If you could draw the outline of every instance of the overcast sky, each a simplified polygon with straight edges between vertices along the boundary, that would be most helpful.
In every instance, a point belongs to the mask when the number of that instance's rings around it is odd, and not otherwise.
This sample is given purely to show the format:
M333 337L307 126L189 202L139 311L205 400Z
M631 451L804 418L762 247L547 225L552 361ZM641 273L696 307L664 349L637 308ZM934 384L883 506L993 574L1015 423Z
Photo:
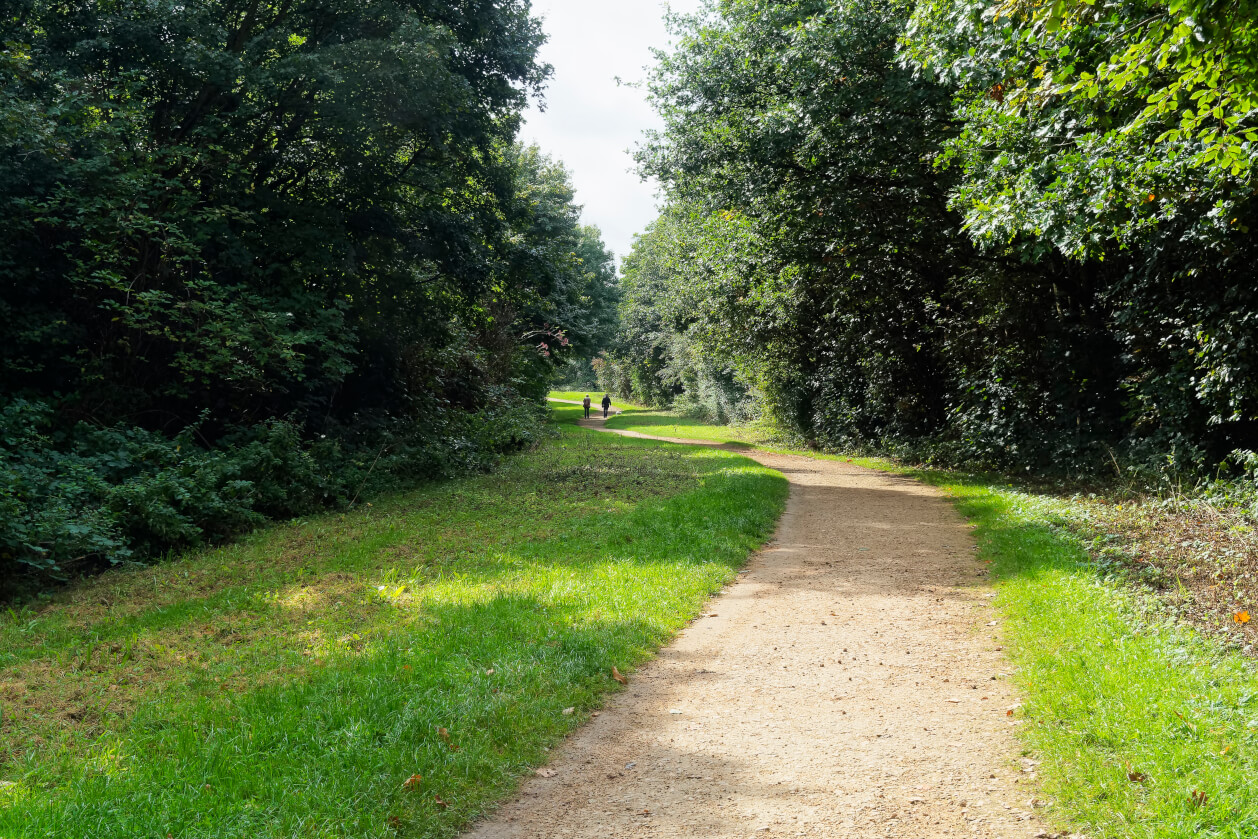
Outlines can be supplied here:
M634 233L640 232L656 215L655 184L640 182L630 152L645 129L661 125L639 90L616 85L616 76L628 82L642 79L652 59L650 48L669 45L663 20L666 4L681 13L697 10L701 0L617 0L534 0L533 7L549 37L540 57L555 68L546 93L546 111L540 114L535 106L527 112L521 140L538 144L543 151L562 161L570 170L585 223L600 227L604 240L620 259L629 251Z

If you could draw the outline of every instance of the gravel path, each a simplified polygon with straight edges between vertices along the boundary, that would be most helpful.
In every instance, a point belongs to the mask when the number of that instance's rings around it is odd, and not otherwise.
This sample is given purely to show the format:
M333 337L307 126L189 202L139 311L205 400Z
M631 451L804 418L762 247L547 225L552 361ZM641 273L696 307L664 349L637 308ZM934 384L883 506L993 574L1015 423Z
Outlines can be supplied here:
M546 772L527 781L518 797L471 831L473 839L629 839L633 837L1051 837L1035 814L1033 762L1020 758L1007 710L1016 703L990 602L992 595L966 524L936 492L915 482L833 461L741 451L790 478L791 497L773 543L657 658L631 676L629 688L611 699L605 710L558 749Z

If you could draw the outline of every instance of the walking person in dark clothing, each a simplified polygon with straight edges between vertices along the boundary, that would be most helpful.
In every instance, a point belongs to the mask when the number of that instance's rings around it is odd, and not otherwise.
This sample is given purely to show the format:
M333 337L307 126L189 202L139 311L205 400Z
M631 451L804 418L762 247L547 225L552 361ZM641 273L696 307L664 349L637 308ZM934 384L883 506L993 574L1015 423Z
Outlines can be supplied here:
M591 405L591 397L587 394L584 398L582 403L584 410L584 415L587 420L590 417Z
M603 411L603 418L606 419L611 405L611 400L609 394L605 394L603 398L601 403Z

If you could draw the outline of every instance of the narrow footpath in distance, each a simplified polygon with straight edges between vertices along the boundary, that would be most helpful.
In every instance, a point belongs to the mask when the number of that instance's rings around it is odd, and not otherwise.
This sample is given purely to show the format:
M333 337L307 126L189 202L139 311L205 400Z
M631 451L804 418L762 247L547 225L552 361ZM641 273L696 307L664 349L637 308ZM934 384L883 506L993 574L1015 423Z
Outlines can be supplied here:
M557 749L555 758L489 819L470 830L471 839L625 839L629 837L1018 837L1055 836L1037 819L1033 761L1020 758L1009 711L1015 703L988 583L966 523L938 492L915 482L838 462L737 448L739 452L787 475L792 493L774 540L676 641L640 670L598 716ZM690 444L703 444L616 430L625 435ZM579 424L607 431L601 416Z

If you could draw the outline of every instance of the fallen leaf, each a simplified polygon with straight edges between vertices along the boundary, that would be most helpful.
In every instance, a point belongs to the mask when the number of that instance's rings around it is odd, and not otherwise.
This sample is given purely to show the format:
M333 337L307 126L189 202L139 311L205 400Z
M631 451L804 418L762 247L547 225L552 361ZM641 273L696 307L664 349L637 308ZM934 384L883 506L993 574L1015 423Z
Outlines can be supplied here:
M575 711L575 707L568 707L563 709L561 713L566 716L572 715Z
M546 778L554 777L557 773L556 770L546 767L535 769L535 774L541 777Z
M444 801L439 795L434 795L434 801L439 807L443 809L447 809L449 805L448 802Z
M611 672L612 678L619 683L623 685L627 685L628 681L626 677L621 674L617 667L613 666Z
M1250 615L1248 611L1238 611L1233 616L1234 621L1239 624L1247 624L1250 620Z
M404 781L403 785L403 789L412 790L418 788L422 781L422 776L418 774L414 774Z
M388 822L391 826L396 827L400 827L402 823L400 818L395 815L388 817Z
M1128 780L1134 783L1144 783L1148 778L1147 774L1137 771L1127 772Z
M437 732L440 738L445 742L449 742L450 736L448 730L444 727L438 727Z
M1208 802L1209 798L1207 794L1199 790L1194 790L1190 796L1190 802L1197 806L1203 806Z
M488 675L492 675L496 672L494 668L490 668L485 671L485 675L490 676Z
M453 743L447 743L448 749L452 752L456 752L460 751L460 747Z

